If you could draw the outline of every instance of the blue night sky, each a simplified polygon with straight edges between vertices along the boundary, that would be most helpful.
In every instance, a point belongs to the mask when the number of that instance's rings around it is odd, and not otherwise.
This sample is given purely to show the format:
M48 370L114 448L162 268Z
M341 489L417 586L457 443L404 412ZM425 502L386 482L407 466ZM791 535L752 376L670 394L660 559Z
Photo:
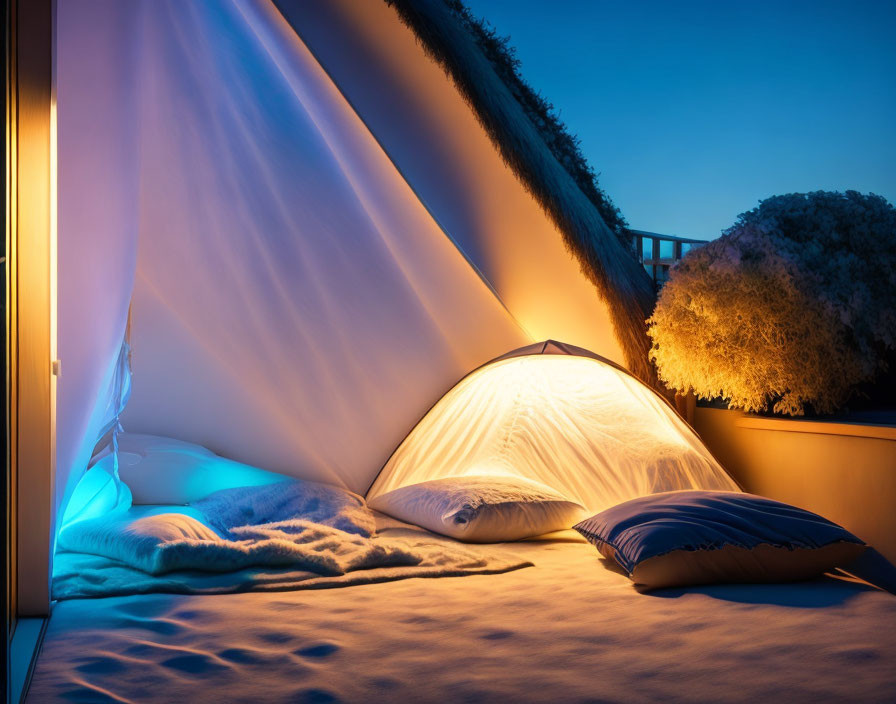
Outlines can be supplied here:
M779 193L849 189L877 193L896 203L896 0L659 1L535 0L465 0L473 13L488 20L501 35L510 35L526 80L556 106L569 129L580 137L584 151L606 190L633 228L710 239L763 198Z

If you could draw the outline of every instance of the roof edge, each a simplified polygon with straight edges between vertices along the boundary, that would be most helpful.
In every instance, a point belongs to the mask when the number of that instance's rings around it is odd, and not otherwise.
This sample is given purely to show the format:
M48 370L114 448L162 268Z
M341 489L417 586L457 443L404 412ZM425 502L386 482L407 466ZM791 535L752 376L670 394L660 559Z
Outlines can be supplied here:
M646 319L651 315L655 301L653 282L633 254L625 249L617 236L606 224L597 208L550 149L512 90L501 77L464 22L466 8L457 0L385 0L398 14L402 22L410 28L425 51L448 75L470 107L504 161L560 230L567 248L578 261L583 273L607 302L617 338L631 373L654 388L663 389L648 355L651 343L646 333Z

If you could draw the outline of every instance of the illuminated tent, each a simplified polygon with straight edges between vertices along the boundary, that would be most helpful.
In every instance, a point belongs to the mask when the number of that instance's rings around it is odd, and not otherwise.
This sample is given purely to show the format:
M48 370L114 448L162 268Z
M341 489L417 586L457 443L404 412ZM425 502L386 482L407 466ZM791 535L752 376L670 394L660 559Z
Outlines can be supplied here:
M471 369L534 340L559 339L590 349L649 380L644 325L652 300L652 284L635 258L610 231L449 4L436 0L396 4L347 0L223 0L214 3L173 0L58 2L55 21L55 103L58 228L55 244L51 359L60 359L53 388L49 535L33 530L19 543L25 572L44 569L65 505L131 390L121 421L127 431L163 435L205 445L220 455L278 472L366 491L401 440L434 402ZM38 481L21 503L45 501ZM122 378L122 363L131 363L132 383ZM647 395L633 378L621 385Z
M368 499L422 481L468 475L516 476L538 481L575 500L592 513L648 493L696 488L737 491L738 487L666 401L619 366L589 351L552 341L527 346L503 356L467 375L429 411L394 453L368 493Z

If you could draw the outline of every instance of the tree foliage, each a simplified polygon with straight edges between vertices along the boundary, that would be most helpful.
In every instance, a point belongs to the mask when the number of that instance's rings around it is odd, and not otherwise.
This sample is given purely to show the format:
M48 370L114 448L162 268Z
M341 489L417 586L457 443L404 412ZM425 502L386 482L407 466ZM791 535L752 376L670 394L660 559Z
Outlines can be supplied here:
M872 380L885 369L896 348L896 211L883 197L852 192L818 192L771 197L738 217L737 222L718 239L688 254L673 270L648 323L653 345L651 354L662 380L679 391L693 390L700 398L726 398L730 406L752 411L772 410L799 416L809 409L822 414L835 411L853 395L858 385Z

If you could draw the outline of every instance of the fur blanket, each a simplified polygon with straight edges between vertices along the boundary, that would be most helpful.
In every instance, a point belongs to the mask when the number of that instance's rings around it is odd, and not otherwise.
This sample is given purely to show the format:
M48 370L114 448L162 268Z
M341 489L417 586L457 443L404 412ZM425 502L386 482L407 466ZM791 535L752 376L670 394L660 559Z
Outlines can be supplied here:
M220 491L190 506L133 506L129 511L78 522L61 531L54 569L53 592L56 599L156 592L189 593L212 593L328 587L414 577L430 577L503 572L530 564L489 554L422 531L397 528L376 535L374 517L361 498L337 488L299 481L291 481L273 485Z

